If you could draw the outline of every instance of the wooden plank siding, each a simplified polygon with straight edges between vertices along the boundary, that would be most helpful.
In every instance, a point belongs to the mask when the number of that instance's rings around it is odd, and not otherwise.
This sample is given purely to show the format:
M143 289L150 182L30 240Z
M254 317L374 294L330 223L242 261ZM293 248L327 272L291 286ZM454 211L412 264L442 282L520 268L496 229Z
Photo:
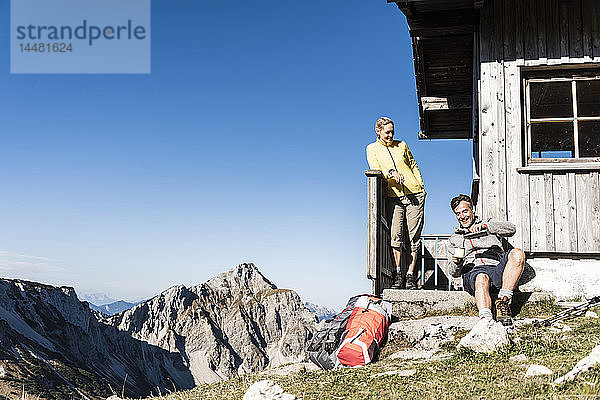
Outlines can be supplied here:
M480 14L479 46L480 72L477 90L479 129L477 167L480 174L480 186L477 213L484 218L497 218L509 220L517 225L517 232L510 241L513 246L536 253L600 254L600 174L596 171L527 171L517 172L517 168L524 166L524 132L522 92L522 67L564 64L600 63L600 0L486 0Z

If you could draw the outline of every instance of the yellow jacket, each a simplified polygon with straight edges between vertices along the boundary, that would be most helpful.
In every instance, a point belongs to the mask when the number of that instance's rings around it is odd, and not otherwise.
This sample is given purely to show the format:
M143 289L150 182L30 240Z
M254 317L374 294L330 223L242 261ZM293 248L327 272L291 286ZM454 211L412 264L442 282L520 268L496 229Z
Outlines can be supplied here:
M378 170L382 171L384 176L387 180L388 187L387 194L390 197L399 197L407 194L424 192L424 184L418 167L407 145L404 141L394 141L389 147L377 140L366 147L367 160L370 168L374 170ZM404 177L404 183L396 183L389 172L392 168L396 170Z

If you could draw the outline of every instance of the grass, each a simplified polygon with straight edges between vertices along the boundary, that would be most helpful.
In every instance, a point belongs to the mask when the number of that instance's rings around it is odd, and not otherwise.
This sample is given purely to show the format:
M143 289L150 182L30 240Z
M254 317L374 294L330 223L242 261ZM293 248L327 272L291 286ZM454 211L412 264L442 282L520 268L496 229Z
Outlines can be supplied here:
M519 329L513 336L515 344L489 356L455 349L456 341L443 347L453 355L449 358L435 361L408 361L387 359L384 352L380 361L361 368L344 368L328 372L303 370L285 377L269 376L286 391L306 400L346 399L420 399L600 399L600 368L584 373L573 382L560 386L554 386L553 380L571 370L574 365L600 343L600 323L598 319L578 318L567 323L574 329L563 333L553 333L546 328L538 328L528 325ZM223 400L242 399L244 393L253 382L266 379L265 375L252 374L238 377L217 383L201 385L189 391L175 393L159 398L163 400ZM541 364L553 370L553 375L528 378L523 378L529 364ZM539 316L548 315L555 311L553 305L534 305L535 309L521 311ZM415 369L416 373L409 377L393 375L375 376L381 372L401 369ZM527 362L521 364L510 362L509 357L520 354L527 355ZM405 348L406 344L387 343L389 347Z

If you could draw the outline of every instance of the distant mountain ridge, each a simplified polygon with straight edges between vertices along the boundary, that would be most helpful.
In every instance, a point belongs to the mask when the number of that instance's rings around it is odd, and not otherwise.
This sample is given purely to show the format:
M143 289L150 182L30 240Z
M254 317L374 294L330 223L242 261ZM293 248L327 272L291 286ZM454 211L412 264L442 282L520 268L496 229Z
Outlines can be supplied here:
M319 321L326 320L330 319L334 317L338 314L335 310L309 302L305 302L304 304L307 308L310 311L316 315Z
M124 384L126 397L144 397L178 389L190 388L202 382L208 382L287 363L300 361L306 358L305 348L316 326L316 317L304 306L295 291L278 288L261 274L254 264L242 264L200 285L187 288L182 285L172 287L154 297L112 317L103 317L78 300L74 290L68 287L56 287L18 280L0 279L0 366L4 372L0 384L0 391L10 398L18 398L24 385L27 393L49 399L80 398L100 399L121 391Z
M78 297L83 301L87 301L88 303L100 306L116 302L118 299L113 298L109 296L106 293L99 292L95 293L86 293Z
M121 300L99 306L88 302L90 309L103 313L110 316L117 314L129 309L138 304L142 301L135 303L128 302Z

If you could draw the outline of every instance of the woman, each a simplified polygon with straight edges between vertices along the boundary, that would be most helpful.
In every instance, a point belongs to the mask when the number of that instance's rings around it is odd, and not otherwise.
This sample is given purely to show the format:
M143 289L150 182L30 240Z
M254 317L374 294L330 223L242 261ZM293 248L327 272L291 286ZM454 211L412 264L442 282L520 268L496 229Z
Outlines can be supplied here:
M424 220L424 206L426 193L420 171L405 141L394 140L394 122L385 116L376 120L375 129L377 140L367 146L366 150L368 163L371 169L380 170L383 174L387 181L387 197L390 204L388 208L393 210L391 228L391 240L396 266L395 288L403 288L406 282L406 289L416 289L415 275L414 271L418 252L420 245L420 238ZM401 271L401 261L404 238L404 221L406 221L411 247L411 258L404 282Z

